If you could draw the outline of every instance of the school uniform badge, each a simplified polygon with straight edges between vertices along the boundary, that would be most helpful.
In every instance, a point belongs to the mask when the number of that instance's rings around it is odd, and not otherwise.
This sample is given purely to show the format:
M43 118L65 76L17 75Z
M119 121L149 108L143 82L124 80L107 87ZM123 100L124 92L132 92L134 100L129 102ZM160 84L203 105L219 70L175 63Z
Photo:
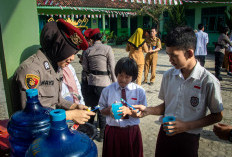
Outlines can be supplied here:
M197 97L192 96L190 100L191 105L194 107L196 107L199 103L199 98Z
M27 88L28 89L32 89L37 87L39 83L40 77L36 75L32 74L27 74L25 78L25 84Z

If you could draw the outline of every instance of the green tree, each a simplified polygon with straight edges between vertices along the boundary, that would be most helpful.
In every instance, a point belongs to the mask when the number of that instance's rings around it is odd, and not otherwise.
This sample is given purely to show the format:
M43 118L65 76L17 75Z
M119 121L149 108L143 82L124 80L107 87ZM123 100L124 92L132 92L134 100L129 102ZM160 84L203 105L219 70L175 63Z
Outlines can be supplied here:
M160 20L164 20L160 18L164 11L168 10L171 7L167 5L162 5L156 4L158 5L150 4L140 4L135 6L136 7L136 11L138 15L147 15L151 17L157 26L157 30L159 31Z
M168 15L169 19L167 23L165 23L165 27L168 32L169 30L178 26L182 26L186 25L185 14L185 10L183 5L175 5L177 6L172 6L171 9L168 10Z

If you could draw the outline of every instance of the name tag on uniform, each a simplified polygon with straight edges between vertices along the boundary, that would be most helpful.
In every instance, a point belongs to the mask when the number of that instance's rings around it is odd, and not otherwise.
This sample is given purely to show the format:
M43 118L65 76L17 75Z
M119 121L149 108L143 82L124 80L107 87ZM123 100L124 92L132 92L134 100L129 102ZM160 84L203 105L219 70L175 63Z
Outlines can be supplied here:
M54 85L54 81L52 80L43 80L42 82L41 80L41 85L49 86L50 85Z

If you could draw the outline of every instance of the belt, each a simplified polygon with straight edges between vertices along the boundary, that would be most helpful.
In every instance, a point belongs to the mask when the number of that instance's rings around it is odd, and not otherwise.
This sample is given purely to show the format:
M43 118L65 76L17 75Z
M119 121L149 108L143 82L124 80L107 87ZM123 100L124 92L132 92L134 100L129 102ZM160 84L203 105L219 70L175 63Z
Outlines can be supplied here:
M90 70L90 73L96 75L109 75L111 73L108 71L100 71L94 70Z

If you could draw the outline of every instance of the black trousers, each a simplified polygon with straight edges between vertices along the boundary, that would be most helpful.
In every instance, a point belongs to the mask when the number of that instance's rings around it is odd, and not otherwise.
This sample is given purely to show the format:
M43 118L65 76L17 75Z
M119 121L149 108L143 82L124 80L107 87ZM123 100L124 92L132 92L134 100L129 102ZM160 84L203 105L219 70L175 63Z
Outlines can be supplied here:
M215 52L215 76L218 77L219 77L221 73L221 69L224 58L224 54L221 52Z
M85 93L85 97L84 97L86 105L87 106L92 108L93 109L97 106L101 95L102 90L106 87L102 87L89 85L88 84L87 91L83 92ZM98 110L93 111L97 114L97 119L99 126L100 129L104 129L106 124L106 118L103 114L102 116L101 112ZM94 123L94 120L95 116L91 116L91 117L88 122L92 124Z
M200 56L195 56L195 57L199 62L202 67L204 67L205 63L205 55L198 55Z

